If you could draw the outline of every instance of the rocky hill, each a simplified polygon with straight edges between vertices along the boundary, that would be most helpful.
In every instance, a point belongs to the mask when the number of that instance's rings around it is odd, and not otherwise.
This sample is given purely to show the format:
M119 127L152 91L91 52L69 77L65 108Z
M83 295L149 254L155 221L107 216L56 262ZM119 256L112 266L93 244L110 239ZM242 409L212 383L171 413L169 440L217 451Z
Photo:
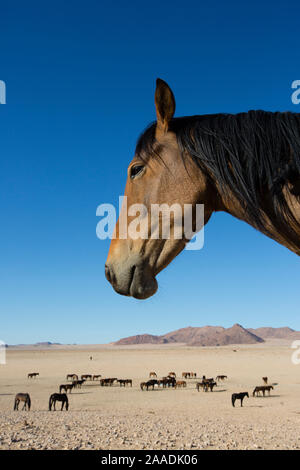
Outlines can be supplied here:
M148 334L143 334L141 335L137 335L124 338L114 343L116 345L125 345L144 344L162 344L167 342L168 341L164 341L162 337Z
M259 328L253 329L250 328L247 330L265 339L271 338L284 339L300 339L300 332L298 332L288 327L275 328L269 327L263 327Z
M188 327L173 331L164 335L158 336L146 334L127 337L119 340L113 344L117 345L152 344L183 343L190 346L217 346L233 344L251 344L264 342L264 339L256 334L244 328L240 324L236 324L229 328L225 328L220 326Z

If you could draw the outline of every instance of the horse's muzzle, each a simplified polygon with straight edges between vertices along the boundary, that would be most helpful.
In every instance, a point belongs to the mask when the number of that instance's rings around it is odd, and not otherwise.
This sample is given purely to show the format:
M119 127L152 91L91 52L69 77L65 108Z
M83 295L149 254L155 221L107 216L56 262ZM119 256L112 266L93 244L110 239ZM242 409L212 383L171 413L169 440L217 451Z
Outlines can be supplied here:
M111 284L116 292L119 294L127 296L131 296L138 299L145 299L154 295L157 290L158 286L156 279L151 270L147 265L137 264L129 266L109 264L105 264L105 274L106 278Z

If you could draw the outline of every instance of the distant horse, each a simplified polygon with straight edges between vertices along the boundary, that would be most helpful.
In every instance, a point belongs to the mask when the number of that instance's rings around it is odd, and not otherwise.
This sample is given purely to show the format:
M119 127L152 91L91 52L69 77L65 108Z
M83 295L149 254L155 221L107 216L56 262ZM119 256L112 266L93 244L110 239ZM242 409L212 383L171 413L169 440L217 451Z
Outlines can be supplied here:
M112 386L115 381L119 381L118 380L117 378L103 378L105 379L100 379L100 386Z
M132 388L132 380L130 379L118 379L118 381L120 385L120 387L123 386L125 387L127 385L131 385Z
M186 381L182 381L184 380L180 381L176 381L175 385L175 389L176 388L184 387L184 389L187 385Z
M262 377L263 382L266 384L268 383L268 377Z
M78 375L76 374L67 374L66 379L67 380L72 379L70 380L76 381L74 380L78 380Z
M88 374L85 374L81 375L81 377L82 381L83 379L86 380L92 380L92 375Z
M243 399L246 397L250 398L248 392L242 392L240 393L236 393L232 394L231 400L232 402L232 406L235 407L235 401L238 399L240 399L241 403L241 407L242 407Z
M35 378L40 375L38 374L40 373L35 372L34 373L30 373L28 374L28 378Z
M216 381L213 379L215 378L207 378L204 376L203 375L202 381L207 383L212 382Z
M59 386L59 393L62 393L62 390L65 390L66 394L69 390L70 394L73 388L74 388L74 384L73 383L71 384L63 384Z
M177 380L173 377L169 377L169 376L167 377L163 377L162 379L158 380L158 386L163 386L163 388L170 387L175 387L176 381Z
M197 376L198 375L194 372L182 372L182 378L194 378L192 377L196 378Z
M197 232L208 222L213 213L223 211L245 222L300 256L300 114L291 112L270 112L257 110L236 114L210 114L174 118L175 108L175 99L172 91L166 82L157 78L155 96L155 103L157 120L144 131L137 142L134 157L129 166L125 194L125 199L110 247L105 267L106 277L117 293L139 299L145 299L155 294L158 287L156 277L185 247L194 234L191 227ZM137 203L146 208L139 220L139 236L126 229L132 220L127 211ZM191 207L191 219L188 229L183 222L185 205ZM162 204L171 206L172 219L163 216ZM204 204L203 220L197 219L196 204ZM152 210L154 205L161 208L158 212ZM173 202L178 210L174 213Z
M96 375L93 375L92 380L94 381L95 380L99 380L101 376L100 374Z
M157 376L156 372L153 371L149 373L149 377L151 378L152 377L157 377Z
M205 383L203 382L200 382L196 383L196 388L199 393L200 388L203 388L204 390Z
M210 388L211 393L213 390L214 386L217 386L217 383L212 379L203 379L202 382L198 382L196 385L196 386L198 393L201 387L206 393Z
M174 376L170 376L170 374L166 379L166 384L168 387L172 387L174 388L176 384L176 378Z
M209 388L212 393L214 387L218 385L217 384L215 381L208 381L210 382L206 382L205 387L205 391L208 391Z
M150 380L146 382L142 382L140 385L141 390L145 390L143 389L146 388L148 392L149 387L152 387L152 390L154 390L154 386L157 385L158 385L158 381L154 379Z
M76 388L81 388L82 384L85 382L84 378L83 380L74 380L72 383L73 387Z
M18 393L15 397L14 406L14 410L18 410L19 405L20 401L24 402L24 404L22 410L26 410L26 406L28 410L29 411L31 407L31 402L30 395L27 393Z
M174 372L169 372L168 375L169 377L173 377L176 378L176 373Z
M225 381L223 380L227 379L227 375L219 375L216 377L216 381Z
M263 396L265 396L265 392L268 391L270 396L270 390L274 388L273 387L272 385L267 385L262 386L256 386L253 391L253 396L259 396L259 393L262 393Z
M56 410L55 406L56 402L57 401L63 402L62 403L61 410L62 412L64 405L67 411L69 407L68 396L64 393L54 393L50 396L49 401L49 411L51 411L53 405L53 409Z

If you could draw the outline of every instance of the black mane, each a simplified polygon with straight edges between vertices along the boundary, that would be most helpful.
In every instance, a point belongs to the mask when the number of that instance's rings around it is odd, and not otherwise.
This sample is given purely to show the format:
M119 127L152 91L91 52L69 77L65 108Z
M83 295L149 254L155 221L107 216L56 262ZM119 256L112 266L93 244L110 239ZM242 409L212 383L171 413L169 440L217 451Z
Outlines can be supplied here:
M289 239L292 244L300 247L299 235L294 231L291 225L300 227L290 210L283 190L288 188L291 194L300 198L300 114L289 112L279 112L249 111L248 113L230 114L221 114L172 118L168 129L176 134L179 147L184 159L187 152L206 175L220 187L221 193L226 194L229 188L245 210L251 224L265 233L270 233L266 227L266 215L280 234ZM159 156L159 149L155 144L155 130L156 124L152 123L139 138L136 148L136 155L145 160L154 155Z

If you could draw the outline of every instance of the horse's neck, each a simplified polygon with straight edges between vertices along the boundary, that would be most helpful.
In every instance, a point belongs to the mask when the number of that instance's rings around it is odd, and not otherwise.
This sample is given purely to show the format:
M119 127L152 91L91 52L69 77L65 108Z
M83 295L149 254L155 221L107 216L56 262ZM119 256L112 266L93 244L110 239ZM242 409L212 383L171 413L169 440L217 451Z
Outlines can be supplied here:
M298 222L298 225L294 225L293 229L299 234L299 238L295 242L291 242L288 237L278 233L277 229L273 226L271 221L268 218L268 214L266 214L265 227L266 231L257 227L249 217L245 210L231 192L232 191L228 190L228 196L222 198L216 210L219 211L224 211L241 220L247 223L290 250L299 255L300 255L300 204L298 199L294 196L288 195L287 199L289 203L289 207L293 215ZM284 232L284 226L283 228L283 234Z

